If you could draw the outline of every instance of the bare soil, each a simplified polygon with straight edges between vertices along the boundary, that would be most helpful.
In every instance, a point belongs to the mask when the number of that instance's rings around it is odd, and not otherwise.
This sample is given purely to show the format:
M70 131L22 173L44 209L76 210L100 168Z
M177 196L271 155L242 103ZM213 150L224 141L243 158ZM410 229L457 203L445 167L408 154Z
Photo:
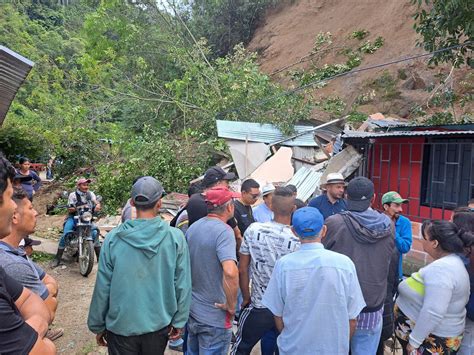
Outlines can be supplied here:
M379 36L383 37L384 45L372 54L364 54L360 68L419 54L425 51L416 45L420 38L413 28L414 22L412 17L417 8L405 0L380 1L370 0L290 0L281 2L275 9L269 10L249 45L249 50L256 51L261 70L269 74L294 63L311 53L317 34L331 32L333 40L333 46L356 48L369 39L372 43ZM365 107L357 108L362 112L370 114L378 112L397 117L409 117L410 108L426 103L431 94L427 89L437 84L440 80L436 76L440 74L447 75L451 67L446 66L428 67L427 57L332 80L326 87L308 92L307 95L317 100L323 97L337 96L343 99L345 103L351 105L358 96L369 91L368 85L381 75L387 69L397 80L397 89L400 93L389 99L376 97ZM336 49L322 56L314 65L321 66L328 64L344 63L347 58ZM460 68L453 71L455 91L462 93L469 86L464 83L470 68ZM296 86L295 82L291 82L286 71L272 76L272 79L288 86ZM361 41L350 38L351 33L358 30L366 30L371 33ZM422 87L411 87L404 83L419 76L423 83ZM472 112L473 104L466 107L456 106L457 114ZM309 61L292 67L291 70L300 69L307 69L313 64ZM314 119L327 119L324 112L317 110L312 114ZM397 78L399 70L403 70L407 76L401 80Z

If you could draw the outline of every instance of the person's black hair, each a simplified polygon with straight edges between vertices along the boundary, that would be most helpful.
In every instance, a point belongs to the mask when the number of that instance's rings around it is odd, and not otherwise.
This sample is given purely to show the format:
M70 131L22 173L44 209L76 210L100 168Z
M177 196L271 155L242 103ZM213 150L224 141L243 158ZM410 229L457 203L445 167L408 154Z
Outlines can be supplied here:
M16 173L15 169L7 159L0 155L0 205L3 204L3 195L8 186L8 182L9 180L11 184L16 174Z
M273 193L272 206L275 215L280 215L282 216L287 215L291 215L295 208L295 200L294 195L292 191L286 187L277 187Z
M301 208L306 207L306 203L300 199L295 199L295 203L296 209L300 209Z
M31 162L29 158L25 157L21 157L19 160L19 163L20 165L25 163L27 162Z
M457 209L454 211L452 219L454 224L456 224L461 230L465 231L469 231L474 233L474 212L467 207L465 207L461 210L462 209Z
M252 188L260 188L260 186L257 181L256 181L253 179L246 179L242 184L241 188L241 192L250 192Z
M14 190L12 197L12 198L17 204L26 198L27 199L29 198L27 194L24 189L20 187L15 187Z
M430 240L437 240L442 250L451 253L464 253L466 248L470 248L474 243L474 234L472 231L468 231L458 227L455 223L443 220L436 220L434 221L428 220L423 222L421 230L423 236L426 236Z
M281 187L276 187L276 188L273 193L275 195L273 196L289 197L293 196L294 192L292 189L287 187L289 186L279 186Z
M295 185L291 184L287 185L286 184L286 188L287 188L291 190L293 194L296 194L297 192L297 187Z
M153 209L156 205L158 201L157 199L156 201L143 205L135 205L136 210L139 211L147 211Z
M200 193L203 192L203 188L201 184L197 183L190 185L187 192L189 198L190 197L196 193Z

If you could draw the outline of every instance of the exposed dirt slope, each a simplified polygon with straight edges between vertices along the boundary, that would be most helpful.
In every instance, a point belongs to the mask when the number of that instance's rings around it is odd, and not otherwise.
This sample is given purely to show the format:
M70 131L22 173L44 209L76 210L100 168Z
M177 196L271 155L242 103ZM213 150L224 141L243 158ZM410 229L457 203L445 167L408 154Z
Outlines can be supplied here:
M265 19L249 45L249 49L259 53L259 60L262 70L270 74L299 60L310 53L314 45L315 38L319 32L331 32L334 46L355 48L367 40L373 41L379 36L383 37L384 45L372 54L365 54L359 68L389 61L414 54L423 53L422 49L416 46L417 35L413 28L414 22L412 16L416 8L406 0L379 1L375 0L297 0L283 2L280 6L269 11ZM445 66L434 69L429 69L424 58L419 60L390 66L388 69L395 79L398 94L392 95L390 99L376 98L369 103L363 103L359 111L370 113L377 111L407 117L411 108L426 101L430 95L427 88L435 87L439 80L435 76L440 73L448 74L450 68ZM337 95L351 105L357 97L369 90L370 83L381 75L385 68L372 70L364 73L331 81L328 86L317 91L315 98ZM344 63L346 59L339 51L335 50L320 58L315 65L320 66L325 64ZM363 41L349 38L352 32L361 29L371 32ZM298 85L288 79L287 71L273 76L273 79L289 85ZM466 74L466 70L455 70L453 76L456 86ZM295 66L290 69L309 68L312 63L307 62ZM398 69L403 69L404 75L399 79Z

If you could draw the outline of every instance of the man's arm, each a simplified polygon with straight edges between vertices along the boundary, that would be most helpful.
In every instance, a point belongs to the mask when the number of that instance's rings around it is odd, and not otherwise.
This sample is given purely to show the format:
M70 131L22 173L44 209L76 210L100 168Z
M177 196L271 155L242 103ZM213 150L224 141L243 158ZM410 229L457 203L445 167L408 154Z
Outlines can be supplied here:
M215 305L226 310L229 314L234 315L236 310L237 295L238 291L239 275L238 269L235 260L226 260L221 263L223 270L223 287L226 298L226 305Z
M246 307L251 301L250 289L249 285L250 281L249 274L249 267L251 260L251 256L245 254L239 253L240 257L239 264L239 281L240 287L242 294L243 299L241 307Z
M179 238L181 238L181 242L178 247L178 253L176 262L175 277L175 290L177 301L177 311L172 319L171 324L174 328L179 329L184 327L188 318L190 309L192 291L191 273L189 252L187 244L181 232L175 232L179 234Z
M96 334L101 334L106 330L105 325L105 319L108 312L109 304L109 299L112 275L113 270L113 266L110 260L109 249L109 242L113 236L109 235L105 240L99 261L99 262L95 286L90 306L87 324L90 331Z
M275 324L277 329L279 333L281 333L284 327L284 325L283 318L278 316L274 316Z
M20 296L15 302L15 304L26 323L28 323L32 328L36 330L40 337L43 338L46 333L48 329L48 326L51 322L50 313L43 301L39 296L35 294L27 288L23 288L23 291Z
M351 339L354 334L356 329L357 322L357 319L350 319L349 321L350 337Z
M49 274L45 274L44 278L42 280L43 284L44 283L48 290L51 296L56 298L58 293L58 284L56 280L51 276Z
M237 251L240 250L240 247L242 243L243 238L240 229L236 225L233 229L237 247L236 249Z
M407 220L403 220L399 230L396 231L396 235L395 242L397 248L400 253L403 254L407 253L410 251L412 243L412 234L411 223Z

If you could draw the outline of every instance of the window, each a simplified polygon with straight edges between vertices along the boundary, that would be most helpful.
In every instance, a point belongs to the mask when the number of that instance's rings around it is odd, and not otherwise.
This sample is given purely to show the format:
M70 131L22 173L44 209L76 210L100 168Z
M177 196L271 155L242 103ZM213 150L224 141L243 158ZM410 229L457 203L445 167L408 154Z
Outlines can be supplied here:
M426 206L449 209L453 209L459 206L465 206L470 199L474 197L474 143L473 139L458 139L434 138L428 140L424 147L423 160L423 169L421 187L421 204Z

